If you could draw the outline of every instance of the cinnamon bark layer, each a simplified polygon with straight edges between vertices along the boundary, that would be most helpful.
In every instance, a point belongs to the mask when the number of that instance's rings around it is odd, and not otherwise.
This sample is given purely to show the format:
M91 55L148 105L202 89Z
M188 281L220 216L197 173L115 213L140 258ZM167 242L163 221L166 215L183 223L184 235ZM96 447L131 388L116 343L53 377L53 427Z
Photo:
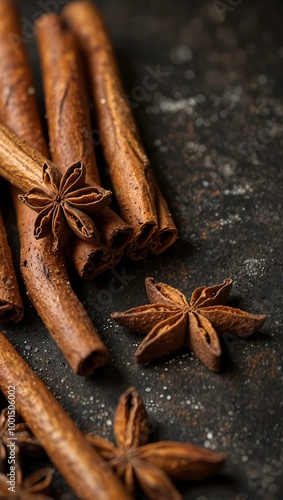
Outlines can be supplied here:
M110 500L114 498L118 500L130 500L129 495L111 469L91 446L82 433L76 426L44 384L11 345L2 332L0 332L0 388L8 399L8 389L12 384L15 388L15 405L17 410L21 415L32 432L37 438L56 467L79 498L87 500Z
M42 240L35 240L33 233L35 214L18 200L19 191L13 188L13 195L17 217L21 248L21 270L28 294L37 311L75 373L82 375L89 375L96 367L106 363L108 356L108 352L85 310L73 291L68 278L64 256L60 254L56 256L51 252L52 242L50 236ZM20 38L21 32L16 10L11 0L0 0L0 58L1 62L0 83L0 120L34 147L41 151L43 155L48 156L48 151L42 130L35 96L31 70L23 44L12 45L8 35L12 33Z
M22 319L24 312L21 298L14 269L11 251L7 238L6 232L2 216L0 211L0 323L5 323L10 321L17 322Z
M129 256L133 258L140 258L144 256L143 247L149 247L154 253L160 253L177 239L177 231L165 201L160 192L155 190L155 183L148 159L143 148L132 111L126 99L113 50L105 27L100 15L91 2L87 1L69 3L63 10L63 17L74 31L77 36L88 67L92 92L97 114L99 128L102 136L102 143L106 160L108 164L113 186L123 218L134 228L134 237L128 251Z
M9 128L3 125L4 121L2 118L0 125L0 175L14 186L25 192L32 188L42 185L42 169L44 164L47 163L51 164L44 155L41 154L40 151L31 146L16 134ZM5 103L9 106L11 98ZM1 75L1 81L4 85L4 79ZM7 89L3 89L5 93Z
M87 176L87 182L101 184L92 142L90 113L80 57L78 51L78 45L73 33L63 24L62 18L53 14L45 14L37 21L37 37L41 61L50 143L50 149L53 161L58 164L63 171L74 161L81 160L86 168ZM84 244L74 240L69 248L69 254L81 276L91 278L112 266L113 260L117 261L117 254L121 259L125 247L129 242L132 232L130 227L116 214L111 209L107 208L94 218L101 237L101 245Z

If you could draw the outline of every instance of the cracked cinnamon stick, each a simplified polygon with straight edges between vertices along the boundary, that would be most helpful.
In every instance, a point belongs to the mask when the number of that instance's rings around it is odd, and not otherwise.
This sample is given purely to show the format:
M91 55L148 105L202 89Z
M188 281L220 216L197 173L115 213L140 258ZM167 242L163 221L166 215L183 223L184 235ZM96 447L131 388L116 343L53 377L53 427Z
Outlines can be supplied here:
M7 238L6 232L1 212L0 213L0 323L13 322L17 323L22 319L24 312L21 298L14 269L11 251Z
M37 38L41 61L50 143L50 149L53 161L64 171L70 163L81 159L86 169L87 175L86 182L101 184L91 137L91 122L88 101L77 42L73 33L65 26L61 17L53 14L45 14L39 19L36 25ZM129 242L132 232L130 227L114 212L109 208L105 208L95 218L96 226L100 234L102 244L98 246L74 240L69 247L69 254L79 274L85 278L91 278L108 268L112 267L113 261L117 262L118 255L120 260L124 253L124 248Z
M13 188L13 195L16 212L21 248L21 271L28 294L35 308L75 373L82 375L88 375L93 372L96 367L106 363L108 356L108 350L102 342L95 328L81 303L76 296L70 285L63 254L54 255L51 250L52 242L50 237L40 240L35 240L33 233L35 214L26 206L18 200L19 191ZM31 145L41 151L43 155L47 156L48 152L41 126L34 90L32 75L27 56L23 44L16 46L9 41L9 33L21 37L21 31L17 12L11 0L0 0L0 58L1 62L0 83L0 120L22 137Z
M131 498L110 468L88 442L80 430L66 413L50 391L35 373L21 357L0 331L0 388L8 399L8 388L12 383L15 387L15 405L17 410L21 415L32 432L38 439L53 463L79 498L87 500L93 499L100 500L127 500Z
M126 99L117 64L105 26L100 15L92 3L88 1L70 2L62 12L64 18L74 31L77 36L82 50L85 56L90 78L92 92L97 114L98 122L102 137L102 142L104 153L109 169L114 191L118 201L122 216L134 229L134 235L132 243L128 249L128 255L134 259L143 258L145 252L143 248L148 247L155 253L160 253L175 242L178 234L166 203L160 191L155 189L155 183L150 165L141 142L132 111Z

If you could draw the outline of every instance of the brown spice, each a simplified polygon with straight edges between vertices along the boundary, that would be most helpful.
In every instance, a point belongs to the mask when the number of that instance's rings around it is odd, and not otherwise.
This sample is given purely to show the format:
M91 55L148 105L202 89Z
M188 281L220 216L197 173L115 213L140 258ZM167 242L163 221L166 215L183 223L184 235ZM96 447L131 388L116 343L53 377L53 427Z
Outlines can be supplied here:
M105 364L108 358L108 350L101 340L95 328L81 303L76 296L71 287L63 254L54 255L51 250L52 242L50 237L40 240L35 240L33 233L35 213L18 200L19 191L13 188L13 195L16 212L21 248L21 270L28 294L34 306L75 373L82 375L90 375L96 367ZM0 120L39 150L47 157L48 152L41 126L35 96L27 91L33 87L33 80L24 45L13 46L9 39L9 33L14 33L17 37L22 35L16 10L11 0L0 0L0 57L1 61L0 84Z
M5 323L10 321L17 322L21 320L24 314L24 312L21 298L14 269L11 251L7 238L6 232L1 213L0 211L0 323Z
M199 481L213 475L221 469L225 463L226 455L222 453L218 453L187 443L164 441L148 444L149 423L146 411L142 401L139 397L137 391L134 387L130 387L121 396L115 413L114 430L117 446L106 439L96 435L87 435L88 440L94 447L110 464L120 478L124 481L128 491L134 496L137 482L149 499L158 500L181 500L181 496L174 486L171 480L188 480Z
M45 164L43 168L43 174L44 188L35 187L29 190L28 193L19 197L26 205L38 213L35 223L35 238L41 238L47 236L51 231L54 241L52 250L56 253L59 247L65 244L71 230L81 239L94 242L99 242L99 235L95 225L89 214L94 214L105 207L109 202L111 192L101 190L99 187L90 187L85 184L85 170L82 162L77 162L69 167L64 174L52 165Z
M8 482L8 477L4 474L0 474L0 498L6 500L10 499L25 500L52 500L52 498L48 495L51 489L51 484L54 474L54 470L50 468L41 469L32 473L24 479L20 465L18 463L16 470L15 479L16 477L15 492L12 491L9 483Z
M166 284L160 283L151 278L146 278L145 282L147 294L151 304L134 308L122 313L116 312L110 316L121 325L147 336L136 350L135 359L137 363L147 363L153 360L175 352L183 346L189 347L204 364L212 371L216 372L220 370L221 348L218 335L224 332L244 338L250 335L260 328L266 319L266 315L255 315L247 313L241 310L222 305L226 303L229 297L232 285L232 279L227 279L221 284L208 287L204 286L197 289L193 292L189 303L184 295L178 290Z
M7 466L7 447L11 442L11 436L17 448L17 453L20 454L37 457L43 454L43 450L40 444L30 431L25 422L20 422L19 416L15 413L15 425L11 435L11 431L8 426L9 422L8 417L8 407L2 410L0 417L0 472L6 472Z
M64 172L70 163L78 160L82 161L86 169L86 182L101 184L92 142L90 113L77 43L73 33L64 26L62 18L53 14L45 14L37 21L37 38L40 54L45 95L45 102L49 129L50 147L53 160ZM129 241L132 233L131 227L109 208L105 208L94 219L101 238L101 243L87 244L74 240L70 246L69 253L77 269L82 277L91 278L108 268L113 267L114 261L120 260Z
M100 15L91 2L85 1L69 3L62 11L63 16L77 35L82 50L85 55L90 77L92 92L98 119L98 123L102 136L102 143L105 157L109 167L113 188L115 192L123 218L134 228L134 237L131 245L128 250L129 256L136 259L144 257L144 247L148 247L152 244L153 251L160 253L176 240L177 232L166 203L159 190L156 196L155 183L148 159L143 148L132 111L127 101L114 54L106 29Z
M118 500L125 500L130 498L121 484L110 468L92 448L83 435L44 384L15 350L0 331L0 388L7 398L8 388L12 380L15 387L16 396L15 400L16 408L27 424L32 432L37 438L56 467L80 499L112 500L114 497Z

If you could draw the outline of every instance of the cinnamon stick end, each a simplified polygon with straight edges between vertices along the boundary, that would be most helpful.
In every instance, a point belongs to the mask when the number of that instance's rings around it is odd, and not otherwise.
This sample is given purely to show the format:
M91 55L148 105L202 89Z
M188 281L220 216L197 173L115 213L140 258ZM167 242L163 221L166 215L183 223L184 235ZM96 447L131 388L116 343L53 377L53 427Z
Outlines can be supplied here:
M92 374L97 368L106 364L108 360L109 354L107 348L102 344L100 348L92 351L86 358L81 361L76 372L78 375L86 377Z
M164 251L175 243L178 237L178 233L176 228L171 228L169 229L165 229L158 231L156 238L153 241L150 246L150 249L152 253L157 255L163 253Z

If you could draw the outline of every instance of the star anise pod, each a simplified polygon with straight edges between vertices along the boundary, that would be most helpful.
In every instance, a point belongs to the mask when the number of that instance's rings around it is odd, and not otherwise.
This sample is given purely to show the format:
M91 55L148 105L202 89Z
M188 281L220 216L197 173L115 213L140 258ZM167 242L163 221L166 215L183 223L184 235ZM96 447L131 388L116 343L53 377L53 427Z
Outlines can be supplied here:
M0 499L22 500L53 500L48 494L49 494L54 473L54 470L50 468L41 469L31 474L24 479L21 468L17 463L15 478L16 476L15 485L13 488L9 482L11 479L4 474L0 474Z
M247 337L261 327L266 318L266 315L253 315L238 309L222 305L228 300L232 285L232 279L225 279L221 285L199 287L193 292L189 303L184 295L178 290L166 284L160 283L151 278L146 278L145 282L147 294L151 304L134 308L124 312L113 313L111 317L121 325L146 336L139 346L135 354L135 361L139 363L146 363L174 352L184 346L189 347L202 362L212 371L216 372L220 370L221 348L218 335L225 332L240 337Z
M59 245L61 246L66 242L71 230L81 239L94 243L99 241L99 236L93 220L88 214L93 214L100 211L110 203L111 192L104 189L98 186L89 186L85 184L85 169L81 161L79 161L69 167L63 175L53 164L44 164L43 169L43 182L46 187L36 187L29 190L26 194L19 197L25 204L38 213L35 223L34 235L38 239L42 238L51 233L53 234L53 251L57 253Z
M182 500L171 480L201 480L213 475L224 466L226 455L222 453L218 453L187 443L161 441L156 443L148 443L149 425L148 417L143 403L134 387L130 387L121 396L116 410L114 422L114 430L117 446L108 440L99 436L87 435L88 440L111 466L124 483L130 494L134 495L138 483L149 499L158 500Z
M7 464L7 446L13 441L15 442L18 452L22 454L37 457L43 453L43 449L39 442L31 432L25 422L19 422L19 417L16 413L15 420L15 424L12 430L8 425L8 408L3 409L0 415L0 472L5 472Z

